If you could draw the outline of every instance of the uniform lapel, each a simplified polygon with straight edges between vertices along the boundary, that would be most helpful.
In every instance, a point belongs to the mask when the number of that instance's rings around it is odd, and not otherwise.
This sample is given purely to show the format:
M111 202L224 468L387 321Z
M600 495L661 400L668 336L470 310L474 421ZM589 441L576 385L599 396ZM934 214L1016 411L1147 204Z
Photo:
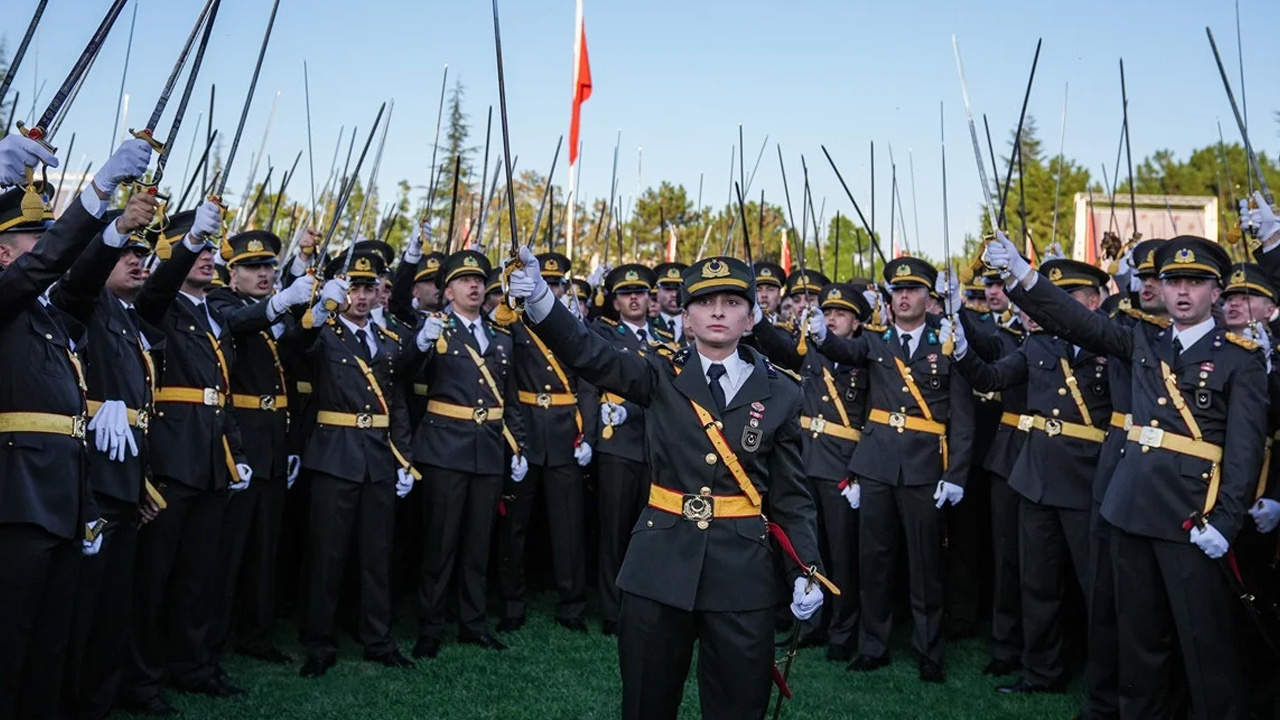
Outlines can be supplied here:
M1182 353L1175 359L1172 367L1179 368L1189 365L1197 365L1212 360L1211 353L1215 345L1220 348L1223 341L1221 326L1216 326L1205 334L1190 347L1184 348Z
M745 354L747 359L751 361L753 366L750 374L734 396L727 403L725 415L740 407L766 399L770 396L768 377L768 370L762 357L757 353L744 347L740 347L739 352Z
M673 383L674 387L691 400L697 403L718 419L720 415L711 394L706 376L703 371L701 362L696 352L690 352L682 370Z

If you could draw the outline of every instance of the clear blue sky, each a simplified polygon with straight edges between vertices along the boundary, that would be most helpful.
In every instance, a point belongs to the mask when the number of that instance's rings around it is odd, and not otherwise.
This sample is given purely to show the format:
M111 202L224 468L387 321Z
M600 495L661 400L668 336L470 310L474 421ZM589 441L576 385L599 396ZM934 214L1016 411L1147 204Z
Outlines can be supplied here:
M852 212L818 148L826 143L865 210L869 204L868 141L877 143L877 230L887 230L890 143L897 158L911 243L916 244L907 169L908 150L913 151L923 250L940 256L942 226L938 102L946 104L952 242L977 229L980 194L951 48L952 32L960 37L975 113L988 113L998 145L1012 132L1037 36L1045 40L1030 106L1049 152L1056 152L1065 83L1071 83L1065 150L1097 175L1114 161L1121 107L1117 59L1125 58L1134 161L1165 147L1181 156L1215 139L1218 119L1229 142L1239 139L1203 30L1211 24L1239 94L1233 2L1225 0L1080 1L1076 2L940 1L586 0L586 23L595 89L583 112L583 193L606 195L615 133L621 128L620 192L635 194L638 147L643 146L643 184L678 181L696 195L699 173L705 173L704 204L722 204L728 196L728 156L743 122L749 163L766 134L771 138L752 195L763 186L771 202L783 199L774 143L782 143L794 194L805 153L817 204L827 198L827 213ZM323 183L340 125L368 127L380 100L397 101L380 178L426 184L442 66L465 83L475 145L483 144L486 108L497 101L490 4L484 0L457 2L283 0L229 191L242 190L275 93L282 92L267 152L280 167L306 146L302 61L309 61L317 183ZM522 168L547 168L558 134L567 133L572 74L573 0L506 0L501 5L511 137ZM233 132L270 5L266 0L224 0L188 121L206 108L209 82L217 83L216 126L229 138ZM140 7L126 89L133 97L128 123L141 126L200 5L199 0L135 0ZM63 147L77 131L74 166L85 153L100 164L107 152L132 10L127 7L55 143ZM1275 151L1280 75L1275 74L1274 35L1280 7L1266 0L1241 0L1249 110L1256 149ZM49 80L42 100L47 100L107 7L107 0L54 0L16 84L28 105L37 77ZM7 0L4 39L12 50L36 1ZM170 162L170 177L182 174L191 136L188 124Z

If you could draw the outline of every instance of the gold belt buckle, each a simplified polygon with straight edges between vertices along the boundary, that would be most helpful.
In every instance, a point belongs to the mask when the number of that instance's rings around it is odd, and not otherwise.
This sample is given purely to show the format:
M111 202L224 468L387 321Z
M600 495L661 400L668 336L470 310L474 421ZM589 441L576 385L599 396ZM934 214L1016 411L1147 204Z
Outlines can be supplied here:
M263 395L259 397L259 409L266 411L276 411L276 400L274 395Z
M536 403L539 408L546 409L550 408L552 404L551 395L545 392L537 393Z
M1062 433L1063 427L1061 421L1056 419L1046 419L1044 429L1046 434L1050 437L1054 437Z
M1124 423L1123 427L1126 432L1132 428L1133 422L1133 418L1131 413L1124 415Z
M1142 426L1138 442L1145 447L1156 448L1160 448L1162 445L1164 430L1160 428L1147 426Z
M489 411L488 408L479 407L472 410L472 417L475 423L479 425L487 421Z
M369 429L373 427L373 419L371 414L367 413L360 413L356 415L356 427L359 429Z
M901 429L905 427L906 423L906 417L903 413L893 412L889 414L889 426L894 428Z
M139 410L136 415L136 427L145 433L149 430L150 414L145 410Z
M825 428L827 423L824 418L815 417L810 420L810 430L815 433L825 433Z
M686 494L683 497L681 515L684 520L697 523L700 529L706 529L714 516L714 499L708 495Z
M218 395L218 391L213 388L204 388L202 391L202 403L207 406L219 406Z
M1034 419L1032 415L1020 415L1018 419L1017 427L1018 431L1027 432L1033 427Z
M84 439L86 435L87 423L86 417L82 415L72 416L71 436L76 439Z

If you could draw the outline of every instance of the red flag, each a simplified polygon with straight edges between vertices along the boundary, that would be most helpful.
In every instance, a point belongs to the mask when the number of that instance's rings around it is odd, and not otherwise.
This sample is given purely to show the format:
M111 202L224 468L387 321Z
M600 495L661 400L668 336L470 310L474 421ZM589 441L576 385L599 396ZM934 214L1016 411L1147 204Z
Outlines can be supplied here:
M574 58L574 89L569 140L569 162L571 166L576 162L579 144L580 116L581 106L592 94L592 83L585 32L585 24L583 14L582 0L577 1Z
M667 262L676 262L677 246L678 242L676 233L673 225L668 225L669 236L667 241L665 257Z
M782 231L782 236L780 256L780 263L783 268L784 276L788 276L791 274L792 262L787 230L784 228Z
M1035 247L1029 235L1025 238L1025 253L1029 262L1032 267L1038 267L1040 263Z

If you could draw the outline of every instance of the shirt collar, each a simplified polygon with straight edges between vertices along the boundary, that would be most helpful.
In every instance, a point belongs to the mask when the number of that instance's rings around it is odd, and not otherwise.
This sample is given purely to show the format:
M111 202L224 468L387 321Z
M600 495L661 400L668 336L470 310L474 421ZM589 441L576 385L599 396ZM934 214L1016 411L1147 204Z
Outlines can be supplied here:
M669 323L680 323L682 319L682 313L669 314L664 311L660 311L660 315Z
M726 368L726 377L731 387L736 387L739 383L741 377L750 369L750 365L736 352L722 361L715 361L698 352L698 356L701 363L703 373L706 377L709 367L717 362Z
M1190 348L1203 337L1213 330L1216 324L1213 318L1210 317L1200 323L1183 330L1173 327L1172 334L1172 339L1176 339L1180 341L1184 351Z
M338 315L340 321L352 331L353 333L359 330L365 332L368 336L372 331L372 323L368 323L365 327L362 328L349 319L342 315Z
M184 291L180 291L180 294L185 297L189 300L195 305L200 306L204 305L205 301L204 297L197 297L188 293Z
M895 329L900 340L905 335L910 334L912 343L913 342L920 339L925 328L924 324L912 330L907 330L895 324Z
M639 332L644 331L647 337L649 334L649 330L647 326L635 325L629 322L630 321L622 320L623 324L630 329L633 335Z

